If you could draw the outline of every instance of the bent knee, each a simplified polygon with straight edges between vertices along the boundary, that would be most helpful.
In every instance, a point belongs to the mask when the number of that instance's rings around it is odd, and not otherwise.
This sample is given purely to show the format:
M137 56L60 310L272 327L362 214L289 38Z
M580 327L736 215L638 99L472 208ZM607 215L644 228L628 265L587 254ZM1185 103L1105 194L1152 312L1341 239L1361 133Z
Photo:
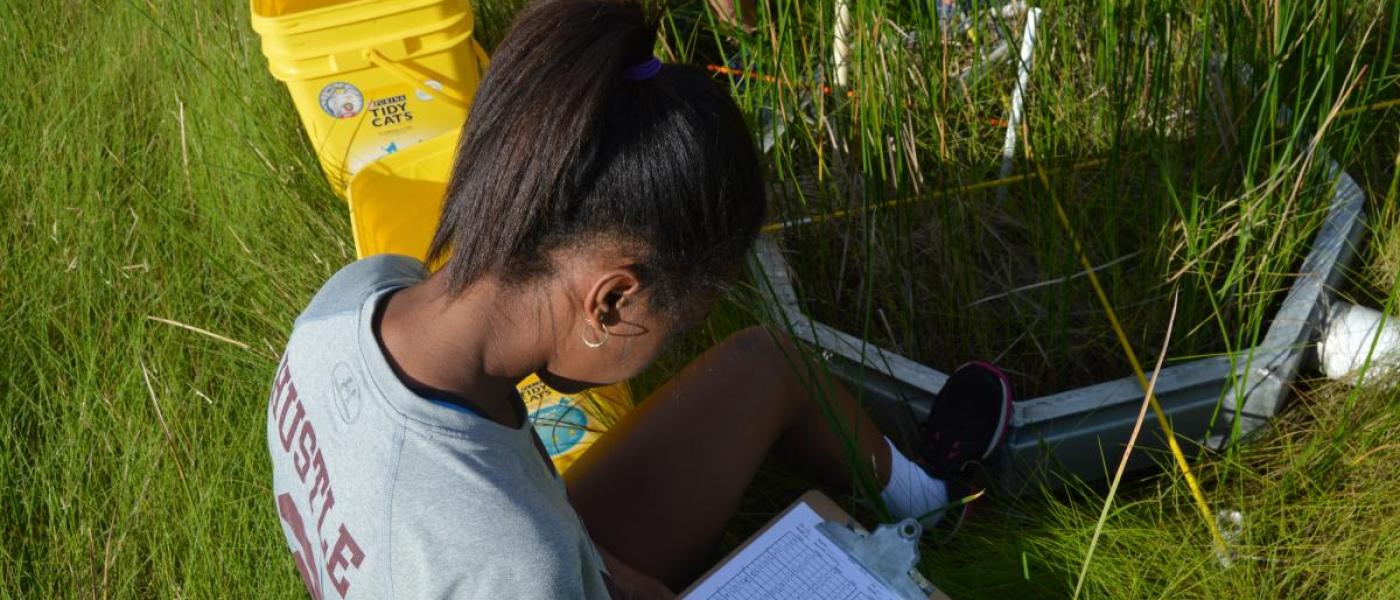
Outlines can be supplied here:
M732 334L722 342L721 346L731 348L735 353L741 355L745 361L753 361L754 365L770 368L787 367L800 360L799 349L790 337L784 333L762 326L756 325L747 327Z

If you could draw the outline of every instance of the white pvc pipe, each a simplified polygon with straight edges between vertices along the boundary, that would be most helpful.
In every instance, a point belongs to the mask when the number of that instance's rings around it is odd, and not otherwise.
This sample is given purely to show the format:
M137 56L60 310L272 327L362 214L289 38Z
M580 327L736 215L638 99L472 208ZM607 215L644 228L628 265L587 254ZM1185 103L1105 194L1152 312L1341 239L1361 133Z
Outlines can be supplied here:
M1387 318L1379 311L1343 302L1335 302L1330 308L1328 318L1317 348L1320 365L1326 376L1332 379L1342 379L1360 370L1370 356L1369 374L1392 373L1400 366L1400 323L1395 316Z
M848 0L837 0L835 4L835 19L833 35L833 64L835 68L835 83L840 88L845 88L848 84L848 66L850 23L849 5Z
M1024 94L1028 84L1033 55L1036 28L1042 9L1032 7L1027 10L1026 21L1022 36L1018 66L1018 73L1016 85L1013 91L1010 113L1002 152L1003 160L1000 173L1001 178L1009 177L1014 167L1014 160L1020 123L1023 115ZM999 196L1004 196L1007 188L1003 187L999 192Z

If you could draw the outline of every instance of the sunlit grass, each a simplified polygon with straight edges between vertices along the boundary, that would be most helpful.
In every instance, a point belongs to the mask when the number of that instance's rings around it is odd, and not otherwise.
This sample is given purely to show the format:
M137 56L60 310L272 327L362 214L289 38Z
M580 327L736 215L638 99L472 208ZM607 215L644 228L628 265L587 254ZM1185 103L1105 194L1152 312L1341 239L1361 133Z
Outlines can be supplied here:
M1028 394L1039 395L1130 373L1082 279L1085 274L1039 183L1032 178L996 188L966 189L997 177L1014 61L977 61L1002 38L1015 43L1022 26L1020 17L976 10L971 30L942 30L933 3L892 5L852 1L848 90L834 89L832 3L771 2L763 6L759 31L748 33L719 25L718 45L742 69L762 74L734 85L764 136L783 125L770 152L780 222L839 212L847 216L782 231L810 314L947 372L971 356L999 360ZM1253 346L1324 213L1331 187L1304 145L1315 131L1345 164L1357 148L1358 121L1327 119L1333 107L1361 105L1395 90L1393 68L1382 57L1395 28L1379 2L1247 9L1229 3L1187 7L1163 3L1094 4L1045 3L1022 137L1034 140L1042 161L1048 163L1076 230L1085 231L1085 246L1138 345L1151 343L1164 320L1169 286L1181 280L1183 334L1172 349L1172 361ZM1017 172L1031 172L1023 154L1013 165Z
M760 8L759 31L746 32L711 23L730 66L756 73L734 84L765 142L780 130L769 152L778 205L775 222L820 222L784 227L781 233L806 310L817 318L946 372L969 357L994 358L1008 367L1023 393L1035 395L1129 375L1128 363L1085 279L1086 271L1070 240L1078 236L1139 361L1160 349L1173 289L1181 290L1181 332L1166 350L1170 363L1257 346L1331 200L1332 183L1317 147L1348 169L1378 172L1366 185L1379 221L1368 281L1355 290L1377 306L1392 306L1394 269L1387 270L1395 198L1386 185L1400 127L1393 113L1358 110L1400 94L1394 62L1398 16L1384 3L1045 3L1022 137L1032 139L1068 214L1068 224L1056 220L1045 188L1029 177L995 190L978 186L999 176L1001 138L1015 66L1008 61L978 70L975 57L1021 29L1020 20L989 18L976 38L942 30L932 3L891 4L852 0L848 89L840 88L831 54L837 32L834 3L769 2ZM1149 485L1132 487L1107 515L1104 544L1086 571L1091 596L1303 596L1324 593L1328 577L1295 578L1322 565L1304 558L1349 528L1320 525L1329 535L1282 535L1274 523L1248 541L1281 558L1219 570L1208 531L1175 471ZM984 527L985 553L967 551L979 542L930 547L929 567L953 588L977 598L996 588L1055 597L1069 594L1088 549L1102 490L1086 488L1006 501ZM1328 433L1286 419L1283 435L1306 441L1284 450L1245 446L1219 457L1189 447L1213 509L1242 510L1248 528L1272 515L1257 504L1277 493L1269 472L1352 434L1345 428ZM1390 398L1378 384L1356 393L1330 387L1307 397L1330 408ZM1336 501L1371 515L1390 511L1336 500L1324 486L1296 503L1310 518L1328 524L1334 515L1316 513ZM1014 171L1032 171L1022 155Z
M323 280L353 257L344 206L326 185L284 90L269 76L243 3L105 2L0 4L0 85L7 93L0 115L0 205L6 242L0 254L0 399L0 595L24 597L299 597L304 593L284 546L270 496L262 424L268 382L292 320ZM1394 178L1400 131L1394 109L1327 120L1331 110L1396 97L1396 13L1384 3L1210 3L1192 8L1143 2L1049 3L1030 91L1026 130L1067 198L1078 229L1096 235L1095 262L1135 256L1102 272L1144 359L1160 349L1165 274L1196 290L1178 327L1232 348L1249 344L1267 323L1267 292L1281 288L1316 219L1326 186L1302 174L1300 137L1322 130L1324 144L1367 189L1373 231L1348 293L1365 305L1386 306L1400 271L1400 221ZM1375 381L1354 394L1344 386L1308 383L1276 432L1233 453L1196 463L1214 507L1241 510L1246 526L1235 568L1221 571L1179 477L1170 473L1122 489L1090 568L1087 589L1098 597L1383 597L1400 593L1400 567L1387 544L1399 536L1400 403L1394 388ZM791 83L735 87L754 124L786 123L770 161L775 185L807 193L782 195L775 218L805 216L891 198L916 198L997 176L1010 65L978 73L965 89L951 80L991 38L943 48L931 4L852 2L851 94L813 92L830 82L831 3L772 0L753 34L726 29L668 41L681 58L722 44L745 51L744 65ZM977 314L967 303L1020 286L1077 273L1061 230L1034 195L1031 181L998 200L995 191L931 201L788 233L813 308L821 311L821 293L839 294L856 331L938 362L1004 349L1030 327L983 319L975 329L946 323ZM1000 498L956 540L927 547L925 568L956 597L1063 597L1071 588L1101 505L1100 490L1080 487L1032 498ZM1109 335L1080 277L988 303L1046 307L1035 334L1045 354L1088 352ZM636 385L643 392L708 343L758 319L759 300L741 293ZM805 483L773 469L756 487L730 538L789 500ZM1250 90L1209 81L1208 60L1222 52L1255 71ZM519 3L479 1L481 39L492 43ZM1197 153L1234 173L1219 188L1184 165ZM884 269L928 290L842 283ZM1086 158L1109 159L1093 171L1055 170ZM1205 119L1217 105L1235 111L1224 127ZM1155 186L1150 206L1129 191ZM675 13L707 25L693 6Z

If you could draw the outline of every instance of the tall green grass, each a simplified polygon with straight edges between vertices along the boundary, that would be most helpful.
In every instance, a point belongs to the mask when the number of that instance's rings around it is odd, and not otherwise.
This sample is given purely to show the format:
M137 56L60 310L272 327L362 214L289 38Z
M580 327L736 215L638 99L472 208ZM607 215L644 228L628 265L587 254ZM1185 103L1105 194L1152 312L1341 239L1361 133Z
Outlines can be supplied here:
M5 239L0 260L0 594L9 597L299 597L304 593L285 550L269 493L262 421L269 381L291 321L324 279L353 257L344 206L327 187L284 90L268 75L243 4L127 0L47 3L22 0L0 5L0 90L0 223ZM1369 189L1374 232L1350 292L1366 304L1385 305L1400 270L1400 221L1394 182L1400 132L1394 109L1337 119L1324 128L1329 110L1395 96L1396 10L1386 4L1314 0L1302 3L1205 3L1191 7L1140 2L1047 3L1045 43L1039 48L1026 130L1039 155L1054 164L1107 155L1106 174L1140 163L1163 180L1190 150L1182 126L1214 102L1202 63L1220 50L1255 69L1259 89L1230 91L1240 147L1226 156L1247 158L1232 189L1259 190L1298 174L1295 126L1324 132L1323 142ZM1089 572L1089 591L1102 597L1386 597L1400 592L1400 568L1385 544L1400 535L1399 487L1390 476L1400 464L1400 399L1383 381L1358 390L1310 383L1275 435L1200 465L1213 504L1242 511L1246 525L1235 569L1219 570L1178 478L1169 473L1124 490ZM891 197L917 198L994 175L1002 131L985 120L1003 115L1010 67L990 69L964 90L944 80L977 46L943 50L930 4L853 2L852 99L801 90L829 80L831 3L771 0L756 33L686 26L709 22L696 7L677 7L667 48L683 59L723 44L744 50L746 65L789 81L790 87L750 82L735 89L757 126L766 119L788 124L772 159L773 181L785 190L777 217L801 216ZM1159 228L1104 236L1099 261L1144 249L1203 289L1204 322L1224 339L1247 341L1259 325L1253 295L1285 283L1287 269L1258 270L1257 255L1296 253L1305 243L1312 181L1297 195L1255 193L1234 204L1209 188L1160 192L1150 210L1111 190L1110 180L1091 179L1078 216L1085 235L1105 231L1098 210L1120 215L1151 212ZM1063 597L1071 586L1097 516L1099 491L1086 487L1040 497L1000 500L956 539L926 548L924 568L955 597ZM997 287L1071 274L1073 259L1043 213L981 212L980 198L909 204L829 230L847 258L814 243L809 256L795 257L808 286L849 264L873 271L877 257L910 270L907 280L947 287L975 300L990 284L972 263L930 274L916 244L920 230L1024 218L1029 264L1008 253ZM906 300L870 285L841 290L861 332L881 336L880 306L901 344L923 324L911 310L949 296L941 291ZM642 392L697 350L757 318L758 301L739 294L638 384ZM807 484L772 468L751 495L732 535L735 540ZM497 40L519 1L477 1L483 40ZM981 344L1010 344L1013 338L992 330L984 342L971 333L950 337L948 353L971 354ZM1065 314L1072 317L1083 281L1056 286ZM1115 302L1123 302L1144 280L1128 270L1115 288ZM1036 210L1034 191L1014 188L1006 204ZM1368 74L1343 102L1353 56ZM991 251L972 236L939 252ZM1133 322L1148 339L1164 325L1145 317ZM1183 97L1192 111L1173 122L1165 117ZM1247 327L1228 331L1214 317L1217 310ZM1296 120L1277 128L1275 114L1290 106ZM1084 327L1103 326L1088 312Z
M997 177L1021 21L991 16L976 2L971 33L943 29L933 3L851 2L849 89L821 91L836 80L831 55L836 34L834 2L772 2L762 5L759 31L748 33L715 23L717 44L735 61L780 83L751 77L734 87L760 128L784 130L771 154L781 221L845 211L850 216L783 231L809 312L848 331L947 371L974 355L1006 364L1021 389L1038 396L1130 372L1084 282L1081 266L1035 177L992 189L966 189ZM1037 46L1022 137L1049 166L1072 219L1138 346L1151 343L1165 320L1170 286L1182 282L1183 333L1172 348L1174 361L1256 345L1330 200L1330 186L1305 144L1314 133L1346 165L1357 152L1368 118L1329 119L1332 110L1396 96L1394 15L1380 2L1243 3L1046 2ZM999 40L1010 40L1011 58L991 63L977 59Z
M262 422L268 383L292 319L323 280L352 257L344 208L328 189L285 93L269 76L242 3L21 3L0 6L0 33L6 65L0 76L8 100L0 111L4 248L0 253L0 330L5 358L0 363L0 538L0 588L7 597L290 597L301 593L271 507ZM154 319L186 323L228 338L227 342Z
M1070 232L1054 219L1047 191L1032 177L992 192L979 184L997 177L1001 136L1015 64L974 65L996 39L1014 38L1021 23L988 18L973 37L942 29L933 2L892 4L852 0L848 89L834 85L835 2L771 2L761 5L758 31L748 32L710 21L718 51L752 74L733 85L763 137L782 130L770 154L780 222L820 221L783 228L782 235L807 311L819 319L946 371L974 355L1006 363L1024 395L1045 394L1130 373L1086 280L1070 239L1081 238L1138 353L1156 352L1175 288L1182 290L1182 333L1166 350L1172 362L1225 352L1247 363L1324 216L1333 189L1319 147L1349 170L1395 172L1397 114L1360 108L1400 96L1394 52L1400 34L1395 7L1382 2L1045 3L1022 137L1053 175L1051 183L1070 211ZM1394 582L1358 579L1366 569L1336 571L1341 584L1301 575L1320 566L1299 556L1338 550L1336 515L1324 512L1330 487L1296 500L1297 510L1327 534L1287 535L1260 500L1299 491L1268 477L1279 464L1307 464L1322 449L1353 435L1355 422L1332 429L1285 420L1283 435L1306 440L1284 449L1251 445L1204 462L1211 506L1242 509L1250 537L1234 542L1250 564L1220 571L1189 495L1176 474L1126 494L1127 504L1109 513L1108 545L1087 570L1090 595L1311 596L1353 587L1394 592ZM1086 487L1061 495L1008 501L984 533L988 546L961 557L938 552L929 566L954 588L979 597L993 587L1068 596L1094 528L1098 489ZM1326 388L1306 396L1332 410L1372 402L1365 414L1385 422L1394 394L1379 382L1358 392ZM1393 306L1395 271L1373 266L1368 281L1351 290L1382 306ZM1377 213L1393 224L1394 186L1363 176ZM1350 497L1340 502L1369 518L1387 519L1386 508ZM1380 228L1376 260L1386 262L1391 243ZM1123 526L1144 532L1124 546ZM1352 484L1386 487L1363 474Z

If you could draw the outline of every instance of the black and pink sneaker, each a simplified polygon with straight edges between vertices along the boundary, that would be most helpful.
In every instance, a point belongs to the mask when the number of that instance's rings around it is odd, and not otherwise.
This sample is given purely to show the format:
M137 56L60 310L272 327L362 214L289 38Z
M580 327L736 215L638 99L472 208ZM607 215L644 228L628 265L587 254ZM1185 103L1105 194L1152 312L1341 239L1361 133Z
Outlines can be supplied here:
M979 498L983 488L984 463L1005 443L1011 420L1013 398L1011 385L1005 373L991 364L975 361L963 365L953 372L934 400L929 416L920 426L919 463L930 475L946 482L952 515L954 528L960 523L974 499Z

